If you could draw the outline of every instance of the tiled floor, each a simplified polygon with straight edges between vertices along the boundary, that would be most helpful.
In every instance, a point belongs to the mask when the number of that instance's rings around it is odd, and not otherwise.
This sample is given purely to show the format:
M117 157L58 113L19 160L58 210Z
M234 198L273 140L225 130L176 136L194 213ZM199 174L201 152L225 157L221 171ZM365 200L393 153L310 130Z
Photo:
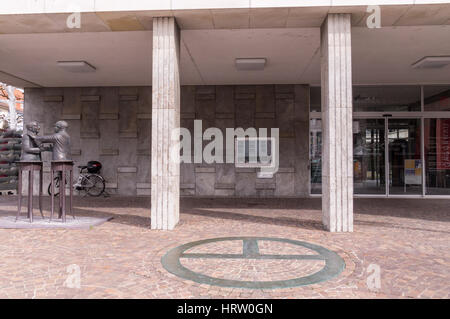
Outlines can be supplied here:
M174 231L153 231L149 229L150 199L142 197L126 198L113 197L109 198L77 198L74 205L76 214L86 216L112 215L114 219L102 225L85 230L67 229L0 229L0 298L256 298L359 298L364 297L387 298L450 298L450 200L392 199L355 199L355 231L351 233L330 233L322 230L321 222L320 199L274 199L270 200L198 199L182 199L181 222ZM328 281L308 286L268 290L229 288L200 284L171 275L161 266L161 257L170 249L189 242L211 238L233 236L278 237L313 243L335 251L345 260L346 268L339 276ZM230 260L224 261L195 259L181 262L191 270L214 276L255 280L279 280L311 274L321 268L321 262L293 261ZM189 252L206 253L232 253L240 250L240 244L228 243L200 246ZM294 253L295 249L260 241L259 246L260 253ZM16 196L1 196L0 201L0 214L15 214ZM379 285L377 279L377 269L381 270ZM80 285L77 289L77 275L79 269ZM49 208L48 197L43 204Z

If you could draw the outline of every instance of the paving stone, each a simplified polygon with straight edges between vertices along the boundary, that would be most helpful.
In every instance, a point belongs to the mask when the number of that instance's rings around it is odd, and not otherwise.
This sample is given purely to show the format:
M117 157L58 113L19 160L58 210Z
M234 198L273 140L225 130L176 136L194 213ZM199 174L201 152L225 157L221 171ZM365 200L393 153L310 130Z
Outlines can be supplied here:
M438 199L355 199L354 233L329 233L322 228L321 199L216 199L182 198L180 222L174 231L150 231L150 197L125 197L93 198L75 196L74 210L77 217L114 218L104 224L86 229L0 229L0 298L265 298L448 298L450 289L449 276L450 257L447 252L450 240L448 207L450 200ZM346 267L339 276L328 281L308 286L285 289L249 289L216 287L179 278L167 272L161 264L161 257L171 249L186 243L212 238L244 236L284 238L312 243L336 252L345 261ZM284 278L311 273L321 267L320 263L273 262L267 263L256 261L216 263L218 267L205 267L199 259L183 263L194 270L223 277L257 280ZM300 247L263 242L259 243L259 253L300 254L308 253ZM241 253L242 245L224 241L220 246L199 246L197 252L213 253L219 249L226 253ZM15 216L17 196L0 197L0 216ZM80 288L65 287L69 265L77 265L80 270ZM369 270L370 265L379 265L381 287L367 287L368 277L374 272ZM49 216L50 202L48 196L44 200L44 215Z

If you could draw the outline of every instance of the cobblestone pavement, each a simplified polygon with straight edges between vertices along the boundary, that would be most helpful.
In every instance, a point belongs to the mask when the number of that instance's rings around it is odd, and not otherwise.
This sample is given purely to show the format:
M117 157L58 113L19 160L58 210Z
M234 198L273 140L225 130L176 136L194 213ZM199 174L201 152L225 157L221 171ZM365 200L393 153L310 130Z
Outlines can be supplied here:
M77 216L114 216L109 222L87 229L0 229L0 298L403 298L450 298L450 200L396 199L355 199L355 231L351 233L330 233L323 230L321 224L320 199L182 199L181 221L174 231L153 231L149 229L150 197L113 197L109 198L76 198L74 205ZM227 288L196 283L168 273L161 264L161 257L170 249L189 242L218 237L241 237L245 236L287 238L319 245L336 252L345 260L346 267L340 275L328 281L307 286L279 289L261 289ZM314 273L324 265L320 260L210 260L197 259L180 261L193 271L228 279L249 280L282 280ZM242 249L239 242L222 242L216 245L210 244L193 248L189 253L236 253ZM259 242L259 253L309 254L300 247L284 246L280 243ZM0 215L15 214L16 196L2 196L0 200ZM73 279L79 266L81 287L75 288ZM49 215L49 202L47 197L43 204L47 209L44 214ZM379 287L376 278L378 266L380 271Z

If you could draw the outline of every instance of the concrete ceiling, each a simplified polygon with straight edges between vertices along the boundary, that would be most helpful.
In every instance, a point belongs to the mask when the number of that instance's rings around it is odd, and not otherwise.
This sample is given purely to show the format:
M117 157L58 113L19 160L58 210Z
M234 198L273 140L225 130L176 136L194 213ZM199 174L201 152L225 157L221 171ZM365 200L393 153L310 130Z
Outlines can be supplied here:
M130 31L128 32L96 32L29 34L8 34L0 35L0 80L21 87L44 86L48 87L69 86L118 86L151 85L152 31ZM183 85L204 84L260 84L307 83L315 85L320 83L319 28L280 28L274 29L198 30L181 30L181 81ZM414 69L409 66L424 56L450 55L450 24L439 26L389 27L374 29L352 27L353 79L354 84L370 84L389 83L393 84L424 83L450 83L450 67L439 69ZM237 71L234 65L234 59L241 57L267 57L267 65L264 71ZM63 60L85 60L97 68L96 73L70 73L59 68L55 62Z
M0 34L75 32L143 31L152 29L152 16L175 16L181 29L187 30L210 29L283 28L320 27L327 13L352 13L352 26L366 26L367 17L372 13L367 12L367 5L341 5L348 3L359 3L354 1L336 1L340 4L331 6L329 1L322 1L314 0L314 6L309 5L305 7L265 7L270 5L270 1L260 7L225 9L173 10L105 11L81 12L81 28L68 29L66 22L71 11L59 9L60 13L0 14ZM382 26L450 25L450 4L437 3L424 5L418 4L388 5L380 5ZM204 1L206 8L209 1ZM409 1L397 1L400 3Z

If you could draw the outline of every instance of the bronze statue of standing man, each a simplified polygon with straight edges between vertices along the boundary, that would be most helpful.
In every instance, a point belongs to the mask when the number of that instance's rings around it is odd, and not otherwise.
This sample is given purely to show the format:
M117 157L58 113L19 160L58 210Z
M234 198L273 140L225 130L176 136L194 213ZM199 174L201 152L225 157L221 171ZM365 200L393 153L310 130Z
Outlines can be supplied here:
M66 130L68 126L67 122L63 121L59 121L55 123L55 133L51 135L43 136L38 136L34 137L34 141L39 145L43 143L48 143L52 144L52 161L72 161L71 157L70 138ZM46 150L45 148L41 150Z

